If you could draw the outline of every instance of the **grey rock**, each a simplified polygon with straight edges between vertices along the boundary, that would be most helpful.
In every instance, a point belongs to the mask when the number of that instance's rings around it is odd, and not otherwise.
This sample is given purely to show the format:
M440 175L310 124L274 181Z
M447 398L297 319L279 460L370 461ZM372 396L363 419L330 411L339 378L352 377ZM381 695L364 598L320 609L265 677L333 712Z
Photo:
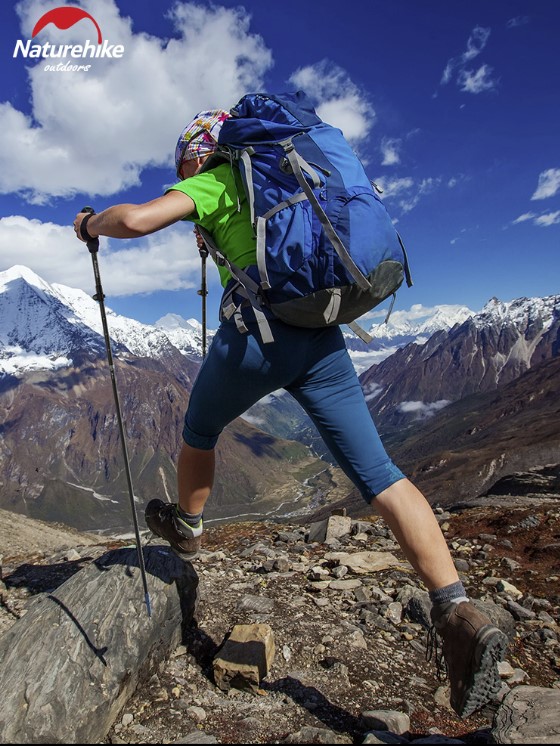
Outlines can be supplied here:
M312 543L317 542L321 543L328 542L334 539L338 539L349 534L351 530L352 520L349 516L337 516L335 515L325 520L310 524L307 542Z
M387 731L373 730L368 732L362 742L364 744L405 744L410 743L408 739L400 735Z
M508 610L489 600L481 600L477 599L472 601L478 609L487 615L493 624L503 631L510 640L514 638L516 629L515 620Z
M281 743L296 744L312 743L325 744L352 744L352 739L347 736L341 735L327 729L306 726L302 728L297 732L291 734Z
M373 731L390 731L401 736L410 730L410 717L405 713L393 710L372 710L361 713L361 721L366 729Z
M401 593L396 598L403 604L405 616L412 621L420 624L428 630L431 626L431 619L430 614L432 606L428 593L419 589L413 589L410 595L408 602L401 600Z
M388 552L367 551L349 552L329 552L325 555L325 559L335 561L342 565L346 566L355 573L360 574L368 574L372 572L378 572L401 564L395 556Z
M353 536L360 534L368 534L372 533L372 524L368 522L358 521L352 521L351 534Z
M290 563L288 559L284 557L280 557L274 560L273 569L281 573L285 573L289 571L291 567Z
M525 608L511 599L508 599L506 607L507 609L517 621L523 621L532 620L536 618L536 613L530 610Z
M390 621L397 626L402 621L403 609L402 605L399 601L390 603L385 612L384 616Z
M520 563L508 557L506 557L502 559L502 563L511 571L509 572L514 572L521 567Z
M273 663L275 652L274 634L271 627L266 624L237 624L233 629L213 661L214 678L218 687L224 691L229 691L231 687L249 690L254 692L258 691L262 680L266 677ZM195 718L200 719L200 708L195 708Z
M457 739L451 738L441 735L437 734L433 734L428 737L425 737L411 741L410 743L417 744L464 744L467 742Z
M274 608L274 600L270 598L263 596L246 595L238 602L238 609L242 611L250 611L263 614L271 613Z
M458 572L468 572L470 569L470 564L467 560L460 558L458 558L453 560L456 568Z
M359 589L362 585L361 581L355 578L349 579L335 580L330 583L329 589L341 591Z
M101 743L141 678L147 678L180 642L182 625L191 621L195 605L198 580L191 564L181 561L168 547L150 546L143 549L153 616L148 617L143 601L144 596L136 549L122 549L109 552L77 573L48 596L42 595L33 601L27 614L13 625L0 639L0 689L3 693L0 717L0 743Z
M496 743L505 744L528 743L558 744L560 740L560 690L528 686L519 686L507 694L496 713L493 724L492 735Z

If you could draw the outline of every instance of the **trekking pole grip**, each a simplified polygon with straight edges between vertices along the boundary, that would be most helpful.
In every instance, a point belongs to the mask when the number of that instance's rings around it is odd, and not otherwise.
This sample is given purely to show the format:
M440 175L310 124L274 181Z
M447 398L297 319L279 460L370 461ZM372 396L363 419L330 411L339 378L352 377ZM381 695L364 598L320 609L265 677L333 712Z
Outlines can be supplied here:
M86 241L86 244L90 253L97 253L99 249L99 238L97 237ZM91 215L95 214L95 210L90 206L86 206L80 211L83 213L87 213ZM86 229L88 219L88 216L82 220L82 224L80 226L80 233L85 237L81 230Z
M99 238L92 238L86 241L86 244L91 255L96 288L96 294L92 297L102 305L105 298L102 287L98 264L97 255L99 248ZM95 214L95 210L89 206L82 208L81 212L90 215ZM82 225L90 219L87 215L83 220L80 226L80 233L82 233ZM102 321L104 318L105 314L102 308ZM109 355L110 353L110 346L109 348Z

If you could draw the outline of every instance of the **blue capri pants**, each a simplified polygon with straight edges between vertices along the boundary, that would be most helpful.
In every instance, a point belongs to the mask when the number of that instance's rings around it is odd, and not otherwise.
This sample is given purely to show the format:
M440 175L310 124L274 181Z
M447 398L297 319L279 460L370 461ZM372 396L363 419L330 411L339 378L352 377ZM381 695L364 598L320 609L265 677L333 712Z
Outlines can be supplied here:
M255 324L248 323L249 333L241 334L233 321L222 321L194 385L185 417L183 436L186 443L195 448L209 450L215 446L220 434L225 427L263 397L279 389L284 389L296 399L311 418L332 454L342 469L357 487L367 502L404 476L387 455L374 424L339 327L312 329L291 326L273 318L270 322L274 343L263 344Z

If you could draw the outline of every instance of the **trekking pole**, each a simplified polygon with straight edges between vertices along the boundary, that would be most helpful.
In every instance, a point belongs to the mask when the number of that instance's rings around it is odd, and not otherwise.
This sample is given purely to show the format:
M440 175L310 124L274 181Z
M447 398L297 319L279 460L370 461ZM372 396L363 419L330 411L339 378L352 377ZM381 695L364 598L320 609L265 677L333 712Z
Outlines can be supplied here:
M207 339L207 323L206 319L207 297L208 293L207 284L206 261L209 253L205 246L199 249L202 264L201 269L201 287L197 294L201 296L202 302L202 354L204 359L206 355Z
M128 455L119 399L108 327L104 301L105 296L102 288L97 257L97 253L99 249L99 238L87 242L87 247L91 255L95 280L96 293L92 298L99 303L105 343L111 378L114 399L122 447L129 495L131 506L137 546L138 557L144 590L144 594L148 617L151 617L151 605L147 582L145 566L134 496ZM81 212L94 213L93 207L84 207Z

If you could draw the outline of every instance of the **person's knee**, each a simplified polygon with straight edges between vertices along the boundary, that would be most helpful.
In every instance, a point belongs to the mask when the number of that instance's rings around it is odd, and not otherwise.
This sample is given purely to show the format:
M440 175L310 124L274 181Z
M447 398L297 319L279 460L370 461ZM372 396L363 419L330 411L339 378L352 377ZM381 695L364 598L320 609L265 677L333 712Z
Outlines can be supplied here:
M389 459L381 466L375 469L374 474L365 481L358 485L361 494L365 501L371 505L380 498L383 500L390 496L392 492L392 488L406 478L399 468Z
M191 448L206 451L213 450L215 447L221 433L210 435L204 435L194 430L190 424L187 413L184 424L182 435L184 443Z

